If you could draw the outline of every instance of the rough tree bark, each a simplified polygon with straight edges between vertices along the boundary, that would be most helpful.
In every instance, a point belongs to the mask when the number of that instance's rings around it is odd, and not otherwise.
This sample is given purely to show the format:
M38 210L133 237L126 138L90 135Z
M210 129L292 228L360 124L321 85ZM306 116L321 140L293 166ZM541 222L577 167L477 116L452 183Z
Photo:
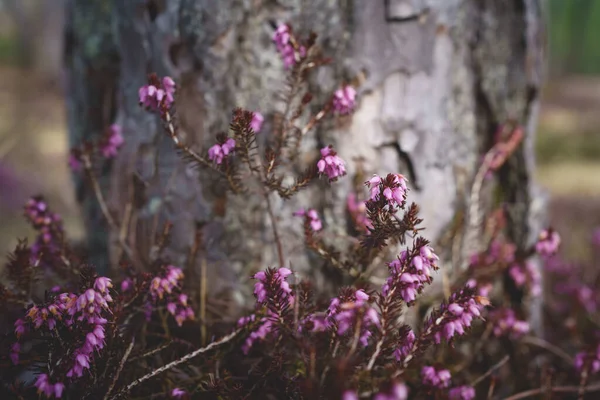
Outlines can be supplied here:
M185 264L198 222L203 222L211 284L213 291L246 279L249 270L277 264L277 256L263 200L228 196L225 216L217 210L223 194L205 172L189 170L175 153L156 118L138 107L137 92L149 72L173 76L180 86L177 113L184 140L205 151L214 141L214 134L226 129L233 106L261 111L267 118L266 133L275 112L281 112L282 105L274 100L283 87L283 66L270 39L273 32L270 22L291 22L298 32L316 31L327 54L339 61L321 71L310 84L318 105L343 81L363 73L359 107L351 119L331 121L304 140L302 146L313 158L322 144L332 144L347 162L350 176L331 186L317 185L290 201L272 200L287 259L301 274L317 270L320 262L303 251L301 225L291 214L299 207L314 206L324 217L327 231L333 235L346 230L345 204L360 157L366 174L404 173L411 181L410 199L420 204L427 238L438 244L451 232L461 232L458 255L445 254L446 272L461 268L466 255L479 247L479 227L461 217L472 205L471 187L481 156L489 149L497 125L513 117L526 127L526 140L500 174L498 184L510 217L510 235L521 247L531 243L543 220L543 200L533 185L533 141L542 73L544 36L539 0L310 0L168 0L133 0L113 2L112 25L120 59L119 66L94 64L93 60L112 60L112 47L107 47L110 57L95 57L99 54L76 55L90 48L84 43L102 43L103 31L81 26L72 58L73 85L71 89L70 132L74 141L97 132L111 114L96 104L118 79L118 103L111 103L117 122L123 126L126 144L112 168L111 199L114 208L129 201L130 176L135 170L147 184L147 204L135 214L142 227L131 234L150 240L156 226L155 215L175 222L170 248L174 263ZM106 1L71 1L71 9L102 9ZM97 209L87 205L88 222L95 218ZM152 244L148 242L136 250L146 255ZM491 197L484 194L482 210L489 208ZM157 199L168 192L165 205ZM91 232L92 241L100 233L94 228ZM111 71L105 83L103 71Z

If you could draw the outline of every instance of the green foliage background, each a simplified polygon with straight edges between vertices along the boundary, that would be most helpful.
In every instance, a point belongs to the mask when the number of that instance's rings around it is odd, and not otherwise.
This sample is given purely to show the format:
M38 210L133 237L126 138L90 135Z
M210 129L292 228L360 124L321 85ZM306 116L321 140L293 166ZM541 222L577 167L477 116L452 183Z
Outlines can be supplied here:
M546 0L548 8L550 64L551 71L555 73L600 74L600 1L596 0Z

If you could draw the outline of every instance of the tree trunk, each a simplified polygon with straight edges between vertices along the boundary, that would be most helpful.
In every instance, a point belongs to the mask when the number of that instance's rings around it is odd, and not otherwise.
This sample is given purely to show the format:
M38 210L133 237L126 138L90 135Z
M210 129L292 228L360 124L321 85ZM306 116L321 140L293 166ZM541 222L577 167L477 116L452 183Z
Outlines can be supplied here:
M302 148L310 156L298 161L297 168L315 160L321 146L331 143L348 165L349 176L330 186L317 184L288 201L271 198L286 259L302 276L319 270L319 262L304 249L301 221L291 215L299 207L315 207L324 218L326 234L332 237L346 231L346 199L360 163L366 175L399 172L410 178L409 200L419 203L428 239L438 244L450 232L462 232L458 254L445 254L444 268L448 274L462 267L467 255L480 247L480 226L472 220L455 227L458 216L472 208L471 186L483 154L490 148L496 127L512 117L526 127L526 140L502 170L497 184L510 215L510 235L522 248L533 241L543 218L543 206L533 184L533 141L542 71L542 50L544 39L539 0L457 0L437 1L415 0L314 0L310 1L242 0L116 1L112 12L120 57L117 123L122 125L126 142L112 170L111 201L115 209L129 202L131 175L135 170L147 184L147 204L133 214L140 227L131 233L137 237L137 254L149 254L153 232L167 219L174 223L169 249L174 263L185 265L199 222L203 227L211 288L214 292L246 281L250 271L278 264L276 248L264 200L228 195L225 215L218 209L225 195L208 172L190 170L176 154L157 119L138 106L137 91L150 72L173 76L178 84L177 116L184 141L203 151L215 142L214 134L227 129L233 107L240 106L266 115L264 134L268 134L274 114L282 112L282 104L273 100L284 88L284 69L271 39L273 31L270 22L291 22L296 32L316 31L326 54L336 61L323 69L309 82L316 104L322 104L341 82L363 73L365 78L359 90L359 106L352 118L331 120L302 140ZM78 101L78 90L94 91L94 81L86 81L81 88L72 88L71 99L83 121L70 120L72 137L82 138L82 122L100 119L100 110ZM492 201L486 184L481 210L489 209ZM88 220L95 218L94 208L88 208ZM161 204L159 198L167 193L166 202Z

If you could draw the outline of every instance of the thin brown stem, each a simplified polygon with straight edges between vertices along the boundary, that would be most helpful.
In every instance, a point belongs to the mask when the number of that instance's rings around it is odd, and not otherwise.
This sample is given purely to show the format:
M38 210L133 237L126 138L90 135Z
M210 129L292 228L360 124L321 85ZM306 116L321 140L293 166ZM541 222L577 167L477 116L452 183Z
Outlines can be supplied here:
M269 197L269 193L265 191L265 198L267 207L267 211L271 220L271 224L275 242L278 255L279 263L280 267L285 267L285 261L283 253L283 249L280 237L278 231L276 219L274 214L272 208L271 202Z
M571 366L574 362L573 358L563 350L560 348L540 338L532 336L529 336L522 339L522 342L528 344L540 347L549 351L563 359Z
M578 386L557 386L559 387L545 388L541 388L533 389L518 393L514 395L504 398L504 400L518 400L527 398L542 394L547 390L554 393L579 393L581 388ZM596 384L585 387L585 389L588 393L593 392L600 391L600 383L596 383Z
M128 393L135 387L149 379L161 373L173 368L190 360L214 348L229 342L237 336L242 330L237 330L219 340L213 342L207 346L196 350L151 372L137 379L125 387L125 389L112 398L116 398L121 395Z
M120 362L116 372L113 377L113 379L104 397L104 400L108 400L110 394L114 388L115 385L132 350L134 346L135 342L135 338L132 338L132 339L123 356Z
M495 371L503 366L510 358L511 357L507 355L497 363L491 367L488 371L476 379L471 383L470 382L470 386L474 387L475 386L482 381L492 374Z
M206 258L203 256L200 263L200 288L199 292L200 300L200 307L199 314L201 326L201 341L202 345L205 345L207 336L206 315L207 284L207 265Z
M119 227L109 210L108 206L101 189L98 181L93 171L91 161L88 155L84 155L82 158L84 167L99 205L104 216L110 227L116 232L120 231ZM119 235L119 244L127 254L131 261L135 262L132 250L124 240L121 240Z

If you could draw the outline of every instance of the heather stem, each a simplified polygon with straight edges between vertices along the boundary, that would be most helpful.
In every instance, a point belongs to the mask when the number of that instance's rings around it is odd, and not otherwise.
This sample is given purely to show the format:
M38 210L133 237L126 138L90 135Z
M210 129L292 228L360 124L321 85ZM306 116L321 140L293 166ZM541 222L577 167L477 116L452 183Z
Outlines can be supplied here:
M108 400L110 394L114 388L115 385L132 350L134 346L135 340L135 338L132 338L132 339L123 356L123 357L120 362L118 368L108 389L105 396L104 395L104 400Z
M237 330L205 347L196 350L184 356L161 367L139 378L128 385L127 385L125 389L113 397L113 399L130 392L135 387L149 379L159 374L186 362L214 348L224 344L230 341L238 335L242 330Z
M377 343L376 348L367 366L367 370L370 371L373 367L382 349L384 340L385 340L387 333L387 321L386 317L388 312L389 306L389 301L395 292L396 288L394 287L388 294L384 299L384 303L381 310L381 337Z
M91 161L88 155L82 156L84 168L90 180L94 192L103 214L109 225L114 231L118 232L120 229L110 212L98 181L93 171ZM119 242L124 251L125 251L132 262L134 262L133 252L127 243L119 236Z

